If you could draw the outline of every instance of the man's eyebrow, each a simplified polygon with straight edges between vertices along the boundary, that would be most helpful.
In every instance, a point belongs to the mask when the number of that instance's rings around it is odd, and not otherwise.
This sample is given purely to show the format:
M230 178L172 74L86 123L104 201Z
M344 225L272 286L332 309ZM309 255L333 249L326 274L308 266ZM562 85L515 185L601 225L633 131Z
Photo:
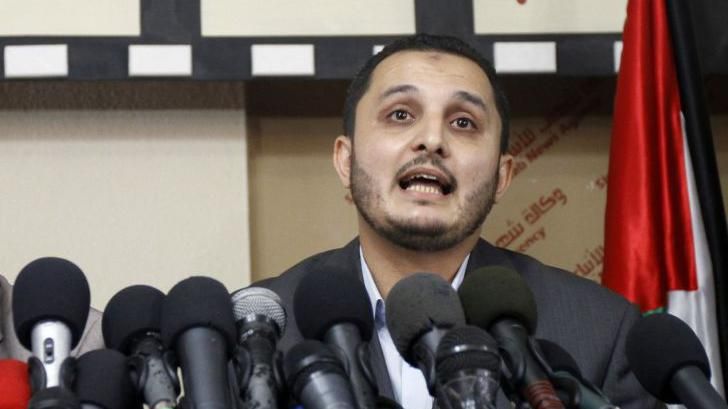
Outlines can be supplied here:
M454 96L456 99L471 103L485 110L486 110L486 104L484 100L479 96L475 94L465 91L459 91L454 94Z
M413 85L409 84L402 84L404 85L399 85L391 87L386 90L379 96L379 100L381 101L394 94L401 93L413 93L418 91L417 87Z

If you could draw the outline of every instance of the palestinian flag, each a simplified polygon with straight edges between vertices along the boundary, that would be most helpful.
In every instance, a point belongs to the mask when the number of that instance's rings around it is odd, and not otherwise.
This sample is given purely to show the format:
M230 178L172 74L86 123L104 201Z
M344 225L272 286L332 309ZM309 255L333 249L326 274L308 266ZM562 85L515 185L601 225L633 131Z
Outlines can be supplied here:
M727 268L728 236L709 121L702 94L702 83L685 0L629 0L623 37L623 48L615 102L609 164L605 235L605 262L602 283L637 304L644 313L668 312L679 317L689 324L702 340L711 362L713 385L723 395L723 369L728 367L725 363L725 332L719 328L720 323L728 324L725 314Z

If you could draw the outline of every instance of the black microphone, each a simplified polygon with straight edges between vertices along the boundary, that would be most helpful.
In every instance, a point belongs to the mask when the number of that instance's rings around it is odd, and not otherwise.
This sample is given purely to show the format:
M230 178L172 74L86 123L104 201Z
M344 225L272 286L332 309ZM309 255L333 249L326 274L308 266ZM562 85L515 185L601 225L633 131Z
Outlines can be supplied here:
M15 331L20 342L25 348L32 351L33 356L28 360L32 395L29 408L52 406L63 408L78 408L80 404L71 391L71 385L75 370L75 360L70 357L70 353L80 340L87 320L90 302L90 292L88 283L83 273L74 263L61 258L47 257L35 260L24 267L19 274L13 287L12 306Z
M211 278L198 276L186 279L175 285L165 297L162 307L161 336L165 347L175 350L181 368L187 409L230 409L232 404L227 367L232 352L235 345L235 325L230 295L223 284Z
M500 386L499 382L501 361L496 341L482 329L474 326L467 325L451 329L441 340L438 346L436 356L436 380L438 392L438 406L442 409L470 409L481 408L494 409L497 392Z
M545 371L531 350L529 337L535 330L537 322L537 311L532 292L519 274L512 270L497 265L478 269L468 274L459 289L459 293L468 323L479 326L493 335L498 343L501 355L509 372L506 376L523 398L535 409L557 408L564 409L563 403L559 399Z
M286 313L279 296L274 292L268 289L260 287L249 287L232 293L233 311L238 332L238 344L239 350L237 355L244 354L244 359L239 358L238 362L244 361L249 365L237 365L238 377L241 381L239 386L244 405L248 408L265 409L277 409L280 384L277 374L276 356L276 345L286 328Z
M680 319L667 313L659 313L642 317L629 332L626 345L627 358L638 380L646 390L664 402L672 404L682 404L691 409L727 408L726 402L718 393L709 382L711 374L709 362L704 348L692 329Z
M146 285L135 285L123 289L113 296L107 305L102 318L102 330L106 346L114 349L130 357L130 372L137 390L143 398L144 402L152 409L174 408L180 391L172 353L164 348L161 339L161 310L165 295L157 289Z
M357 404L360 409L376 409L376 389L369 365L367 342L371 339L373 330L373 316L370 303L363 283L358 280L352 280L349 275L334 270L320 269L309 273L300 282L294 294L293 301L294 310L299 330L305 338L321 340L331 347L340 357L351 382Z
M452 327L465 325L465 317L457 294L450 284L437 275L429 273L416 273L399 281L390 291L385 302L387 326L397 349L404 360L414 367L418 367L423 373L431 396L436 397L435 383L436 377L436 355L438 346L441 340Z
M46 374L39 388L44 388L62 385L61 366L72 350L79 342L87 320L90 301L90 292L88 283L82 271L72 262L61 258L48 257L35 260L24 267L19 274L13 288L12 307L15 329L18 339L25 348L32 351L34 357L38 359ZM39 380L33 378L31 382Z
M87 352L77 359L77 374L74 385L74 389L81 403L81 409L142 409L142 404L132 383L125 356L119 352L111 349L102 349Z
M537 344L544 358L551 370L550 378L558 392L562 392L559 396L567 407L581 409L618 409L618 407L612 404L603 392L582 376L577 364L571 355L559 345L553 342L543 339L538 339Z
M306 340L291 348L284 358L283 366L286 382L294 398L307 409L358 409L357 405L346 373L340 360L329 347L319 341L313 340Z

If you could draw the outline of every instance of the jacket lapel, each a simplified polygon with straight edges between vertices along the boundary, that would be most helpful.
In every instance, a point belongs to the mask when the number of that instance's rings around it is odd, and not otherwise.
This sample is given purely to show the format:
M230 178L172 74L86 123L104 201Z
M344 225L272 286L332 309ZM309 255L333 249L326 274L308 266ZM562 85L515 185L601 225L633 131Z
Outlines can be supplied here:
M471 253L466 270L466 274L471 272L481 267L497 265L516 270L515 268L506 254L508 254L500 249L499 249L482 239L480 239Z

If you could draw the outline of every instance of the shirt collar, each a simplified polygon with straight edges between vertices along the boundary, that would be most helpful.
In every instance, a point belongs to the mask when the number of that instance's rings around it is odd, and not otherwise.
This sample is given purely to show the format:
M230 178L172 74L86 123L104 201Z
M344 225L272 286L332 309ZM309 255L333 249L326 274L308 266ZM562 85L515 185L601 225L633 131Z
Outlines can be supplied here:
M385 325L384 302L373 278L373 276L365 260L362 247L359 246L360 261L364 284L368 295L374 317L374 321L377 328L380 328ZM468 254L463 261L451 283L452 287L457 290L463 281L470 254Z

